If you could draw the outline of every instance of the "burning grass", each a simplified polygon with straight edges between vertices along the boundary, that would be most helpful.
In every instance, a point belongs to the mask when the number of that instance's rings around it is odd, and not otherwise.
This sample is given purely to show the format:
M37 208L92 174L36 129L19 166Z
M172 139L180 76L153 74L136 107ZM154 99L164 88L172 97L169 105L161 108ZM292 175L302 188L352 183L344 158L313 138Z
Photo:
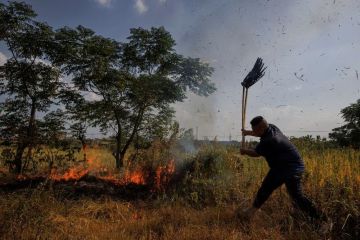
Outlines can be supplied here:
M4 190L13 190L28 187L36 188L39 185L50 187L67 185L69 186L74 185L79 189L79 185L89 188L91 182L94 190L96 186L99 188L109 188L102 191L116 192L117 189L125 189L144 186L144 187L152 192L165 191L169 184L172 176L175 172L175 160L167 160L163 165L158 164L154 167L138 164L134 166L129 166L121 172L115 170L107 167L104 163L103 159L99 158L99 155L95 153L90 154L85 163L84 161L77 162L66 168L53 167L48 171L42 171L35 173L16 175L9 174L3 171L3 177L0 183L0 188Z
M215 144L201 148L195 156L189 156L183 161L163 161L153 165L137 163L143 168L133 166L120 174L112 173L110 169L101 165L102 161L98 156L94 162L83 164L87 167L71 173L66 171L50 172L53 184L39 184L32 188L22 188L17 190L0 192L0 233L1 239L320 239L330 237L334 239L355 239L359 237L360 219L360 152L349 149L300 149L307 166L307 171L304 178L304 190L328 215L334 224L333 232L325 236L320 234L316 228L303 216L294 210L284 188L276 191L265 205L250 227L234 218L234 212L238 207L243 208L249 205L267 170L265 161L240 157L235 149L222 147ZM66 177L71 174L83 176L74 180ZM171 184L174 178L177 184ZM89 170L82 175L84 169ZM127 198L118 196L132 196Z

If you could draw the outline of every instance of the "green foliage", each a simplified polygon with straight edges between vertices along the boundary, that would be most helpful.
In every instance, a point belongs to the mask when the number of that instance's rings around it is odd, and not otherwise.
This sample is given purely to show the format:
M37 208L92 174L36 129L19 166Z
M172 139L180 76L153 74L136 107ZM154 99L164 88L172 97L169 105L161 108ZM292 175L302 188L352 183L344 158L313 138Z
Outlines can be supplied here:
M14 99L7 99L6 101L0 104L1 111L0 114L0 136L5 140L10 143L12 143L14 139L21 139L26 137L26 133L28 121L29 111L26 102L20 100Z
M66 133L65 132L65 114L62 110L58 110L47 113L41 121L38 121L37 125L40 143L52 147L59 147L61 146L60 141L64 138L65 138Z
M26 3L9 2L8 5L0 4L0 41L5 43L12 55L5 65L0 68L0 94L6 95L7 100L1 104L0 121L3 125L0 130L3 137L15 136L18 145L15 158L18 173L21 171L21 159L25 148L33 148L43 136L43 142L57 142L57 136L66 129L64 127L65 117L71 121L71 131L84 145L87 126L99 127L104 133L113 133L116 141L116 166L121 168L126 152L135 139L151 142L155 138L163 139L168 135L174 113L171 104L185 99L188 90L203 97L215 92L215 87L210 78L214 70L208 63L203 62L199 59L187 58L177 53L174 48L175 42L170 33L163 27L147 29L139 28L130 29L130 35L124 43L95 34L92 30L82 26L74 28L64 27L54 31L45 23L35 21L36 13ZM66 113L52 112L42 120L37 118L38 112L46 112L56 104L65 104ZM71 77L71 85L60 79L63 75Z
M233 191L233 180L235 176L232 168L231 170L231 161L229 157L228 150L224 147L214 144L201 147L197 153L183 162L182 166L178 166L185 174L180 185L177 187L176 194L181 196L193 206L201 207L207 205L219 205L223 204L232 198Z
M9 147L6 147L1 149L0 160L1 166L7 166L11 164L15 156L15 153L13 149Z
M185 58L174 51L175 42L170 35L163 27L148 30L140 28L131 29L127 43L122 43L97 35L89 29L80 26L75 29L71 29L67 27L58 30L55 35L58 50L51 53L51 59L62 68L62 71L74 76L72 80L78 89L95 94L97 98L84 101L79 101L78 116L84 116L92 126L98 126L104 132L112 132L117 142L116 149L116 159L117 167L121 167L126 151L135 139L152 139L166 136L173 117L174 112L170 104L183 100L188 89L200 95L206 96L216 90L210 80L213 69L207 64L195 59ZM72 111L75 117L77 112Z
M290 137L290 141L301 151L316 151L320 152L326 149L332 148L336 147L334 143L331 141L329 141L325 138L321 139L320 135L315 138L311 135L305 135L307 136L297 137Z
M47 53L53 46L53 32L50 26L44 23L38 22L34 20L35 14L29 5L24 3L11 2L7 5L1 4L0 7L0 40L5 43L12 55L4 65L0 67L0 93L6 96L5 102L1 103L2 109L0 113L1 135L8 139L12 135L17 144L17 148L14 163L16 166L16 172L20 173L22 170L22 159L25 148L29 147L29 158L31 158L31 148L34 147L38 139L38 133L36 124L37 120L36 116L38 112L46 112L55 101L60 88L64 87L59 78L60 74L59 70L46 62L49 55Z
M329 135L330 138L334 140L341 146L351 146L355 148L360 148L360 99L355 103L354 103L347 107L341 110L342 117L343 117L346 123L346 124L340 127L336 128L335 127Z

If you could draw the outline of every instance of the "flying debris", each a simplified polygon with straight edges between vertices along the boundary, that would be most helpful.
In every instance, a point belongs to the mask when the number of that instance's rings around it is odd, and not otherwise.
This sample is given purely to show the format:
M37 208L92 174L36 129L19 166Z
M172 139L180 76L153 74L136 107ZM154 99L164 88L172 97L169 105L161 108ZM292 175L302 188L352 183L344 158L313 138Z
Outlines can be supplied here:
M306 81L303 79L304 74L303 74L300 76L299 77L295 71L294 73L295 77L300 80L302 81Z

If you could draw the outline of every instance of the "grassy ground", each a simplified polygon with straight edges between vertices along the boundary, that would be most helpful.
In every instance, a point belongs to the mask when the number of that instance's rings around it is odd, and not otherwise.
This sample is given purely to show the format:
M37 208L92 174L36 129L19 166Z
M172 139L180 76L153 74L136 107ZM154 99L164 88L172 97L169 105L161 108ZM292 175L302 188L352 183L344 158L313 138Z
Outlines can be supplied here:
M316 227L304 216L293 209L284 187L275 191L251 224L247 224L236 219L234 213L236 209L249 206L268 169L264 160L246 158L238 155L235 149L226 149L216 144L203 148L195 156L182 156L185 160L178 160L178 167L192 161L196 163L193 170L182 183L170 191L148 199L128 201L118 200L103 195L97 198L81 197L77 199L66 198L59 192L39 188L34 190L26 189L13 192L0 192L0 239L178 239L349 239L358 239L360 224L360 152L349 149L325 149L306 146L299 146L307 167L304 177L304 192L315 201L316 205L325 211L334 224L333 231L326 235L320 234ZM100 163L104 162L110 168L111 155L100 149L91 149L87 154ZM151 149L151 156L164 157L163 153L154 154L155 149Z

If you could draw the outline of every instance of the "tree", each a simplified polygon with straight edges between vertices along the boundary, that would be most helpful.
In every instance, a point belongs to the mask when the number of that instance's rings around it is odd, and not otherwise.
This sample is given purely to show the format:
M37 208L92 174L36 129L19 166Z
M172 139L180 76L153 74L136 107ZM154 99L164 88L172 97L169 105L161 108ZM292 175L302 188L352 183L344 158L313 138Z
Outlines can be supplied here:
M11 135L16 136L17 147L14 162L16 173L22 172L22 160L25 149L28 148L28 157L31 157L31 151L37 140L36 116L38 112L43 112L47 111L54 101L58 94L58 90L61 86L61 82L59 78L60 74L59 70L46 61L48 49L52 47L53 36L53 32L51 27L44 23L35 21L36 13L32 10L30 6L24 3L10 2L8 5L0 4L0 41L4 41L12 55L5 64L0 69L0 94L6 96L6 101L1 103L1 110L0 117L1 127L0 132L4 135Z
M67 110L68 116L68 120L69 118L72 122L69 129L72 136L73 137L81 142L81 144L83 152L83 159L84 163L87 159L86 150L87 147L86 142L86 135L87 129L89 126L87 119L86 109L84 105L80 103L84 103L84 99L76 104L75 103L72 107L68 106Z
M116 167L120 168L123 164L125 154L135 137L141 134L150 134L149 130L156 122L159 124L167 122L174 116L171 104L185 99L188 90L202 96L207 96L216 90L210 80L213 70L209 65L196 58L186 58L176 53L174 49L175 43L170 34L162 27L148 30L140 28L131 29L127 43L120 43L113 40L99 36L89 29L80 26L75 29L65 28L59 29L56 34L57 46L52 58L54 62L62 66L63 71L74 76L73 81L79 90L95 94L96 98L88 99L84 105L89 121L95 126L99 126L103 132L113 131L116 141Z
M335 127L329 135L330 138L334 140L341 146L351 146L356 148L360 148L360 99L355 103L354 103L347 107L341 110L342 117L343 117L346 123L346 124L340 127L336 128Z

